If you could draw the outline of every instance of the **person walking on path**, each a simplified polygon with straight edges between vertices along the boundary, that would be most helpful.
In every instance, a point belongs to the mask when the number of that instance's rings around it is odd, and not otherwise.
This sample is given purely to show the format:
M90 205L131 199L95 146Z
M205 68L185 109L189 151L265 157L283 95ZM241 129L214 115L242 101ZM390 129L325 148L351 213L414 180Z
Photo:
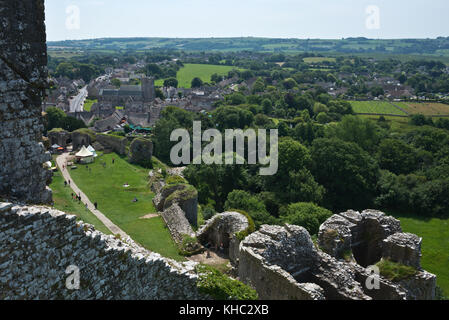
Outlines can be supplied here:
M97 211L98 206L97 202L95 202L94 205L94 206Z
M87 196L80 190L76 184L75 180L70 186L73 192L74 201L78 200L81 204L81 196L84 204L88 205L87 206L87 210L90 210L110 231L114 234L118 234L124 237L128 237L128 235L116 225L106 216L101 212L94 209L94 204L92 204ZM60 169L62 168L64 163L70 155L68 153L64 153L56 158L57 163ZM64 177L64 180L70 182L70 172L64 170L62 173Z

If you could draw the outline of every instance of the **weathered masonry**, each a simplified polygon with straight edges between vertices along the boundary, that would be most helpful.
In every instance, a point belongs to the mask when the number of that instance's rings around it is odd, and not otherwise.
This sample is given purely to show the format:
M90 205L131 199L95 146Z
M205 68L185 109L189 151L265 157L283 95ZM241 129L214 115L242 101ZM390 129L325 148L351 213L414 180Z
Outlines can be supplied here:
M51 159L49 154L45 153L41 140L43 128L41 112L41 101L47 81L47 68L46 39L44 19L44 1L30 1L0 0L0 167L0 198L16 199L22 201L34 203L49 203L51 199L51 191L46 187L46 183L51 179L50 171L43 169L43 163Z

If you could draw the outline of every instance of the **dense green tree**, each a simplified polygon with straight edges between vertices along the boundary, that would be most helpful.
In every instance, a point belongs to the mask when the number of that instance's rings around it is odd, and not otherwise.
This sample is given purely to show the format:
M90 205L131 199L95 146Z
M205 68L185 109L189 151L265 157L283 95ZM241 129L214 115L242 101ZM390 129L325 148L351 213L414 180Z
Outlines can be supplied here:
M121 81L119 79L115 78L114 77L111 81L111 84L116 87L119 88L121 85Z
M191 83L191 87L194 88L199 88L203 86L203 81L198 77L196 77L192 79Z
M49 107L46 111L46 131L49 131L55 128L60 128L70 132L74 131L81 128L85 128L86 126L83 121L75 118L67 116L61 109L54 107Z
M175 78L171 78L164 80L164 87L172 87L177 88L178 86L178 80Z
M286 90L292 89L298 85L296 81L292 78L287 78L289 79L285 79L282 83L282 85L283 85L285 89L288 89Z
M272 103L270 99L267 98L262 101L263 112L267 115L270 115L273 111L273 107Z
M249 192L241 190L233 190L228 196L225 205L225 210L239 209L247 212L251 217L254 221L257 229L263 224L276 224L277 222L276 218L268 213L264 204L257 197L250 194Z
M165 100L165 97L163 92L160 88L156 88L155 90L155 94L156 98L158 98L162 100Z
M379 170L377 163L371 156L356 144L351 142L346 142L336 138L329 139L323 138L314 140L311 151L313 163L313 168L312 172L318 183L324 186L326 190L325 201L328 207L335 209L344 209L369 207L375 192Z
M46 130L48 131L52 130L54 128L61 128L62 121L66 116L66 114L61 109L54 107L48 107L46 110L46 125L47 123Z
M264 92L265 88L266 87L264 82L262 78L259 77L256 81L253 86L253 93L257 93Z
M368 119L364 119L356 116L348 115L343 117L341 122L329 128L328 136L332 137L336 137L342 140L356 143L365 150L370 151L374 150L379 142L382 136L379 127L372 121Z
M319 230L320 225L326 221L331 215L332 217L332 212L324 208L318 206L312 203L298 202L300 203L293 203L288 205L285 209L281 210L281 214L280 219L285 223L302 226L312 235L317 235Z
M246 99L244 95L242 93L238 92L239 93L234 93L226 97L226 101L230 104L236 106L236 105L240 105L246 103Z
M324 192L324 188L317 183L308 168L311 164L311 157L307 148L291 138L281 139L278 148L279 157L278 162L278 170L275 175L265 177L266 189L276 193L281 200L288 202L314 202L318 203L322 200Z
M158 79L163 76L163 71L160 66L154 63L151 63L146 66L146 73L148 76L152 76Z
M157 121L155 127L154 125L153 133L154 151L156 156L162 161L170 165L171 164L170 157L170 152L172 147L178 143L170 141L170 136L173 130L183 128L191 130L194 118L192 113L176 107L172 107L168 106L162 112L161 119Z
M224 165L226 164L218 165L214 164L210 165L200 164L202 165L189 165L183 173L189 183L196 187L199 193L199 202L205 204L213 202L215 208L218 212L222 212L225 206L225 202L229 193L236 189L244 189L248 184L249 176L245 165Z
M244 129L244 128L253 125L254 117L253 113L246 109L238 107L232 106L223 106L216 109L213 114L213 118L216 123L218 129L220 130L237 128Z
M410 173L416 170L418 165L418 158L416 153L414 149L405 143L400 140L394 139L384 139L380 144L378 150L378 160L379 164L382 169L388 170L396 174L405 174Z
M220 82L223 80L223 76L220 75L216 73L214 73L211 77L211 82L219 83Z

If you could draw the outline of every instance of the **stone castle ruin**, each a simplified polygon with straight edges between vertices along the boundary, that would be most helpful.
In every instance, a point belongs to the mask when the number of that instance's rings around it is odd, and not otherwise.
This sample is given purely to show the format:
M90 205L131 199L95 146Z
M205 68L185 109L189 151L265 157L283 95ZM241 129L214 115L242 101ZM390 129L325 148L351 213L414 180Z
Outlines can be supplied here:
M384 300L430 300L434 298L436 282L436 276L425 271L420 267L421 247L421 239L412 234L402 233L399 221L378 211L366 210L361 213L350 211L334 215L321 225L317 245L314 244L309 234L304 228L292 225L280 226L262 226L260 230L248 236L240 244L238 258L238 272L240 280L255 287L261 299L303 299L310 300L321 299L344 300L348 299L365 300L377 299ZM373 276L370 266L380 261L384 259L416 268L416 273L408 278L393 282L380 275ZM379 282L378 288L372 288L366 285L371 278Z
M46 40L44 20L44 6L43 1L1 1L0 2L0 121L0 196L23 201L37 203L49 203L51 199L51 192L46 186L51 174L41 165L52 158L45 151L42 141L43 124L41 114L41 101L47 85L47 67Z
M200 276L194 262L179 263L143 249L131 239L105 235L72 216L45 206L52 198L51 191L46 187L52 178L50 173L42 164L51 159L42 143L41 102L47 83L44 7L44 0L17 1L13 0L0 0L0 217L0 299L211 299L198 288ZM306 230L298 226L262 226L259 231L246 235L250 220L235 211L216 215L194 234L191 225L196 223L197 207L197 192L186 184L168 185L152 184L156 194L155 203L168 225L173 237L180 242L185 235L196 236L201 243L223 244L240 280L254 288L262 299L432 299L435 291L435 276L423 270L420 265L421 239L412 234L402 233L399 221L372 210L361 212L350 211L333 216L320 227L318 242L314 243ZM379 289L367 289L366 281L371 275L369 266L383 258L417 269L415 274L395 283L381 276ZM56 134L54 138L66 143L70 138L74 144L90 143L90 136L79 131L78 135ZM78 290L67 287L67 276L75 269L79 270L80 280ZM102 135L95 138L115 150L122 147L121 141L106 141ZM137 141L135 147L136 153L144 147L146 141Z

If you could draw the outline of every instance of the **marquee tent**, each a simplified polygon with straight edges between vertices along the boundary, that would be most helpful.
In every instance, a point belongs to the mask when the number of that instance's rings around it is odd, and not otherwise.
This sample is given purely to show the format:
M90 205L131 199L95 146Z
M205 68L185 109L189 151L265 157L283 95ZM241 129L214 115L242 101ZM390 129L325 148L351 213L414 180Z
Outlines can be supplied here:
M84 146L83 146L79 152L75 155L78 161L79 162L84 164L91 163L94 161L94 154L90 151Z

